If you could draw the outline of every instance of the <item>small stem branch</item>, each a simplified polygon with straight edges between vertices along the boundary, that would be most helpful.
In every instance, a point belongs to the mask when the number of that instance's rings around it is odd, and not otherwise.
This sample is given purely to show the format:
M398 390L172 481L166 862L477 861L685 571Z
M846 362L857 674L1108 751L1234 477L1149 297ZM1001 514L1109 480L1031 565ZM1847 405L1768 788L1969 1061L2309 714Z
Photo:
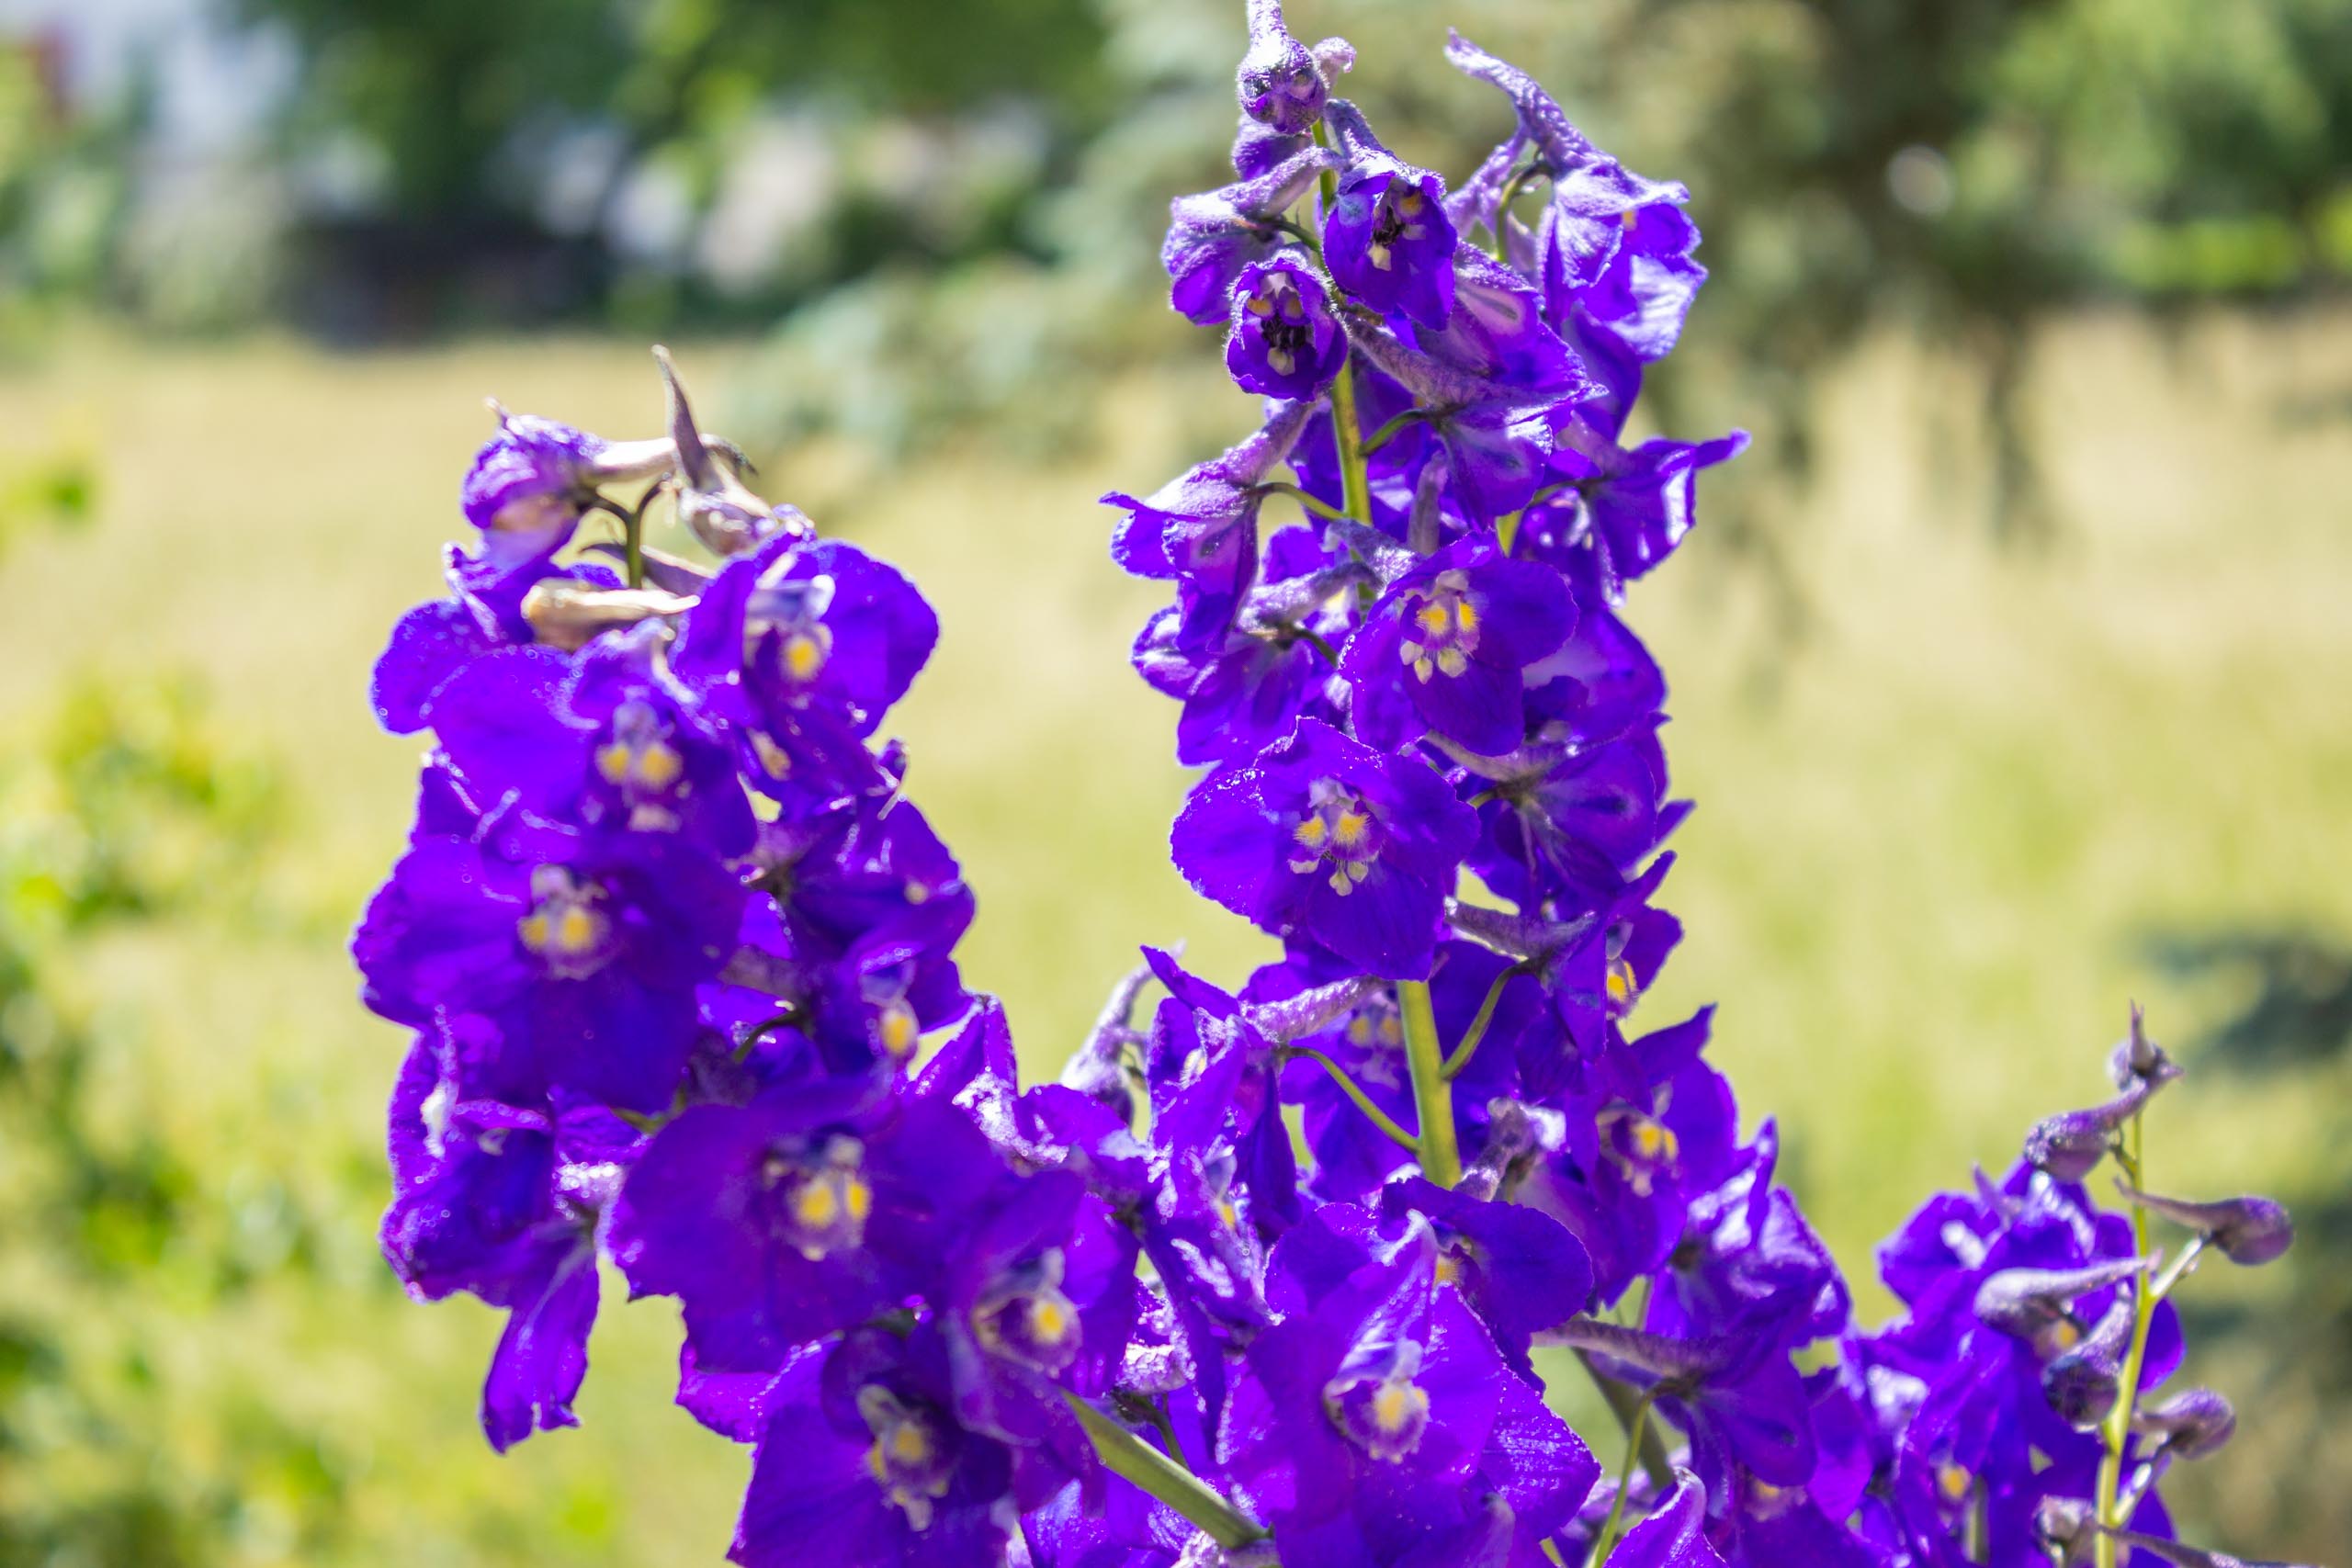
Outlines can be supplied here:
M1430 416L1418 407L1405 411L1388 420L1374 433L1361 443L1362 456L1368 457L1377 451L1407 426L1424 421Z
M2094 1547L2095 1568L2116 1568L2117 1551L2111 1531L2126 1525L2119 1496L2125 1450L2130 1438L2152 1320L2157 1298L2148 1267L2144 1263L2133 1280L2134 1303L2132 1334L2120 1379L2116 1404L2107 1421L2104 1433L2106 1450L2098 1471L2096 1495L2098 1531ZM2145 1190L2141 1175L2144 1163L2143 1112L2134 1113L2127 1131L2127 1153L2120 1150L2135 1190ZM2150 1219L2145 1206L2134 1201L2132 1210L2135 1254L2148 1258Z
M1575 1354L1629 1438L1634 1432L1634 1411L1645 1401L1643 1393L1601 1371L1589 1353L1579 1349ZM1645 1426L1639 1441L1643 1468L1653 1484L1662 1495L1675 1483L1672 1468L1655 1426Z
M644 583L645 569L643 545L644 520L647 510L666 481L656 480L624 515L627 586L632 590L641 589Z
M1619 1471L1617 1490L1609 1513L1600 1531L1596 1535L1589 1561L1591 1568L1603 1568L1621 1537L1624 1510L1633 1473L1648 1429L1648 1416L1655 1394L1654 1389L1640 1395L1633 1410L1627 1430L1627 1446Z
M1465 1069L1488 1028L1501 995L1510 979L1521 972L1517 964L1504 968L1491 983L1477 1011L1460 1042L1442 1064L1442 1077L1449 1084Z
M2168 1298L2181 1280L2193 1270L2211 1238L2206 1235L2200 1235L2191 1239L2180 1255L2153 1283L2149 1292L2154 1301L2159 1302Z
M1252 493L1262 495L1283 495L1295 501L1311 514L1333 521L1352 520L1349 513L1333 507L1295 484L1284 481L1269 481L1252 487Z
M1443 1068L1443 1056L1427 982L1403 981L1396 987L1419 1133L1417 1150L1424 1174L1438 1185L1450 1190L1460 1181L1462 1171L1449 1085Z
M1285 1048L1289 1054L1307 1057L1319 1063L1349 1098L1386 1136L1410 1152L1419 1154L1419 1141L1377 1106L1367 1094L1338 1063L1321 1050L1312 1047L1293 1045Z
M1064 1389L1062 1395L1080 1422L1095 1450L1108 1468L1167 1505L1227 1548L1238 1548L1268 1534L1173 1460L1155 1449L1080 1397Z

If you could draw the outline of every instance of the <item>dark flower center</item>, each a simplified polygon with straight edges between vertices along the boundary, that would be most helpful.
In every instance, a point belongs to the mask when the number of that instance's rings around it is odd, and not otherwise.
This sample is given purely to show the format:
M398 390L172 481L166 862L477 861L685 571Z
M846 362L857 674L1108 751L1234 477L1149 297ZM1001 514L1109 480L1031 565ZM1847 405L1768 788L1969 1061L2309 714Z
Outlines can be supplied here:
M1327 1414L1341 1435L1376 1460L1397 1463L1418 1449L1430 1419L1430 1401L1415 1381L1422 1360L1422 1348L1408 1341L1391 1348L1374 1365L1343 1371L1325 1386L1324 1396Z
M534 868L530 880L531 910L516 922L519 941L556 978L582 979L594 973L614 956L616 947L612 919L603 908L606 890L597 883L578 878L569 867L544 865Z
M1294 874L1311 874L1329 863L1329 881L1334 892L1343 897L1369 876L1385 838L1375 815L1362 796L1337 780L1317 779L1309 788L1308 809L1292 831L1293 849L1287 865Z
M1374 266L1385 272L1393 266L1393 249L1400 244L1415 243L1424 238L1428 230L1423 219L1429 201L1417 186L1391 183L1385 188L1377 207L1367 255Z
M1053 1375L1063 1371L1078 1355L1083 1337L1077 1307L1060 1288L1064 1271L1063 1254L1051 1248L1031 1263L1005 1273L977 1301L971 1313L974 1332L984 1350Z
M1423 683L1440 672L1450 678L1464 674L1478 643L1481 616L1478 599L1469 591L1466 574L1459 570L1440 573L1425 594L1413 595L1406 601L1407 632L1398 648L1399 658Z
M769 1152L761 1172L762 1184L772 1197L771 1222L783 1240L811 1261L862 1246L865 1226L872 1209L872 1189L862 1174L863 1145L854 1138L834 1134L815 1148L783 1145Z
M956 1458L947 1425L925 1405L908 1402L877 1383L859 1388L855 1404L874 1440L865 1456L866 1471L891 1503L905 1514L910 1528L919 1532L930 1528L936 1501L944 1496L952 1483Z
M767 669L791 685L805 685L821 672L832 651L832 634L822 619L831 606L835 586L831 577L792 578L783 575L792 568L788 558L778 562L747 597L743 623L744 657L747 666Z

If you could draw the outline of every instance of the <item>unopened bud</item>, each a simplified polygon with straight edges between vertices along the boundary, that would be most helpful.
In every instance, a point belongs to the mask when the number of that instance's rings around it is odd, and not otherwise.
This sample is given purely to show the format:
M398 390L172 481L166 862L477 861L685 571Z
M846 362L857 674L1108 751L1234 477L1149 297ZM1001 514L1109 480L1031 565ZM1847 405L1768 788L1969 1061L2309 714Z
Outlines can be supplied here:
M2247 1267L2271 1262L2289 1250L2293 1239L2292 1221L2284 1206L2269 1199L2252 1195L2206 1202L2196 1202L2143 1192L2119 1179L2117 1189L2129 1201L2144 1206L2196 1231L2233 1262Z
M2088 1500L2050 1495L2040 1501L2032 1521L2036 1541L2059 1568L2071 1568L2093 1560L2098 1534L2094 1510Z
M2158 1404L2141 1406L2132 1421L2134 1432L2157 1438L2159 1451L2186 1461L2203 1458L2224 1447L2235 1431L2235 1413L2229 1402L2216 1391L2199 1388L2184 1391Z
M2112 1049L2109 1060L2109 1077L2119 1089L2128 1089L2136 1079L2155 1087L2181 1076L2183 1070L2145 1031L2143 1009L2135 1002L2131 1005L2128 1035Z
M2134 1258L2112 1260L2075 1269L2010 1269L1995 1273L1982 1282L1973 1303L1975 1314L1984 1324L2030 1344L2045 1358L2058 1356L2081 1342L2082 1331L2070 1308L2075 1299L2130 1277L2143 1269L2145 1260Z
M2058 1113L2033 1126L2023 1145L2024 1158L2059 1181L2080 1181L2093 1170L2108 1152L2117 1130L2140 1111L2153 1091L2149 1082L2135 1079L2120 1098L2101 1105Z
M768 503L746 489L730 465L718 460L722 455L740 464L741 456L729 443L701 434L667 349L657 345L653 352L665 383L669 406L670 439L677 453L681 485L677 498L678 519L706 546L722 558L743 554L788 525Z
M2075 1345L2054 1357L2043 1369L2041 1378L2044 1393L2054 1414L2079 1431L2097 1427L2112 1412L2120 1393L2122 1364L2135 1321L2134 1308L2129 1298L2119 1298L2093 1329Z
M1250 0L1248 10L1250 44L1237 73L1237 93L1244 115L1284 136L1308 133L1321 117L1329 92L1316 56L1286 30L1279 0Z
M681 614L693 607L696 600L653 589L602 589L570 579L547 579L533 586L522 600L521 611L540 642L570 652L582 647L605 631L634 625L653 617Z

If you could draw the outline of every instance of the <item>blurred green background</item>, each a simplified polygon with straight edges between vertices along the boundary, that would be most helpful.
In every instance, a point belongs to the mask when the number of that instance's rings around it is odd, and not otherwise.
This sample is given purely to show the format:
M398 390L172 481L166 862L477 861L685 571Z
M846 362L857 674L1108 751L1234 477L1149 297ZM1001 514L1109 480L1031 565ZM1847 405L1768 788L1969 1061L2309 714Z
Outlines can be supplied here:
M626 437L660 416L645 342L668 338L717 425L754 448L771 491L908 567L942 611L942 653L899 716L912 781L982 897L968 976L1005 997L1027 1062L1052 1070L1137 942L1174 940L1229 977L1261 949L1165 867L1172 713L1127 671L1124 652L1154 596L1109 567L1097 493L1150 484L1244 427L1207 338L1159 313L1155 254L1166 197L1217 178L1240 6L1201 0L17 0L0 7L0 1564L715 1563L746 1461L670 1406L674 1309L607 1300L578 1430L491 1456L471 1420L496 1318L474 1304L408 1305L374 1254L381 1110L402 1042L357 1009L341 937L403 834L416 746L373 730L363 677L393 616L429 593L485 396ZM2304 1241L2275 1269L2199 1277L2191 1372L2241 1401L2238 1444L2173 1485L2195 1529L2243 1552L2328 1562L2352 1535L2352 10L2338 0L1300 0L1294 28L1354 39L1363 99L1404 153L1458 171L1504 129L1496 105L1437 62L1447 22L1537 70L1597 136L1649 175L1687 179L1714 274L1653 415L1686 435L1747 424L1760 450L1710 482L1703 529L1632 610L1673 676L1677 782L1700 802L1670 892L1691 933L1654 1008L1722 1000L1717 1053L1751 1116L1779 1115L1791 1177L1879 1315L1868 1250L1928 1190L2009 1159L2029 1120L2101 1091L2098 1057L2134 996L2194 1073L2150 1118L2157 1184L2293 1199Z

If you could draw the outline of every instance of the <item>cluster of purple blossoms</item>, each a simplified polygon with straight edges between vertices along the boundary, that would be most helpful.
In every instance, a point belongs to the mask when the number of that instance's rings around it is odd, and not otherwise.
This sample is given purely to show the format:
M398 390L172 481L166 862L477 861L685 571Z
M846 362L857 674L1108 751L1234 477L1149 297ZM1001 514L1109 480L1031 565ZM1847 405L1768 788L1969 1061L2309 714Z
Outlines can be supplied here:
M2211 1392L2163 1393L2183 1359L2170 1293L2207 1250L2260 1264L2288 1244L2285 1213L2259 1199L2186 1203L2143 1190L2139 1114L2178 1069L2134 1024L2111 1063L2119 1099L2037 1126L2014 1173L1929 1201L1881 1254L1903 1320L1860 1333L1843 1278L1784 1186L1770 1120L1745 1134L1729 1085L1703 1058L1712 1016L1634 1022L1681 928L1657 900L1685 804L1668 797L1660 671L1622 617L1626 592L1691 530L1695 477L1744 442L1627 438L1645 367L1671 351L1703 275L1682 186L1643 179L1595 148L1526 75L1456 36L1447 59L1507 98L1513 130L1459 188L1392 155L1334 86L1351 50L1293 39L1273 0L1251 0L1233 185L1175 201L1164 254L1178 310L1224 330L1233 379L1266 400L1261 430L1145 499L1117 494L1116 560L1174 592L1136 643L1137 670L1182 705L1177 754L1207 771L1173 825L1174 861L1199 891L1281 938L1283 954L1229 993L1148 948L1056 1083L1023 1087L1001 1008L964 987L952 953L974 911L954 859L903 794L904 752L875 736L933 649L936 621L899 574L749 491L740 454L699 431L673 377L668 435L624 445L503 413L461 493L481 547L449 556L449 595L405 616L375 674L386 726L432 734L411 844L354 938L368 1006L416 1033L392 1101L387 1256L420 1299L467 1291L511 1314L481 1402L495 1447L571 1421L604 1263L683 1311L679 1404L755 1452L733 1560L940 1568L1680 1568L2237 1562L2176 1544L2157 1489L2169 1466L2217 1448L2234 1418ZM1577 1363L1619 1417L1609 1471L1550 1404L1539 1371ZM647 548L647 506L666 493L712 565ZM2086 1181L2112 1157L2123 1208L2102 1213ZM2156 1217L2187 1227L2169 1262L2149 1235Z

